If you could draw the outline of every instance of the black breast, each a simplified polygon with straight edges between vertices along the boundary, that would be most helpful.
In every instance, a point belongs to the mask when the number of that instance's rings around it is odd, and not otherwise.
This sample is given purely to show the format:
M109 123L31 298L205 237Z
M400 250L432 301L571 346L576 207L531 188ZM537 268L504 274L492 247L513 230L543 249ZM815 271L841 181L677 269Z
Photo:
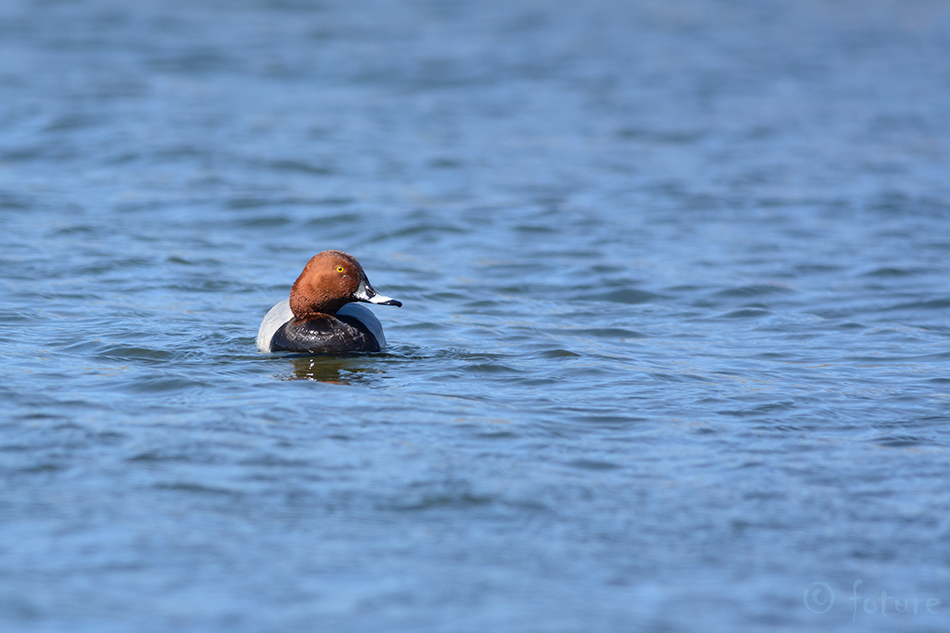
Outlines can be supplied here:
M379 343L373 334L359 321L347 316L324 315L319 317L301 321L295 318L281 326L275 333L271 342L271 351L286 351L302 353L321 353L328 354L354 352L375 352L381 349Z

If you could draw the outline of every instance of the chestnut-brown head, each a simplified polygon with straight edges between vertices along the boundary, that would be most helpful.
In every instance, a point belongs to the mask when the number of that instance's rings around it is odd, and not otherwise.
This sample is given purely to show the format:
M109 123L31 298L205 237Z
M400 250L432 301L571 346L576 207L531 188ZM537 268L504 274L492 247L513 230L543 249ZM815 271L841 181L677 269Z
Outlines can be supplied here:
M290 295L290 306L295 318L303 320L323 314L335 314L344 304L355 301L361 301L383 305L392 305L401 306L401 302L379 294L372 287L358 261L346 253L331 250L319 253L310 259L292 287Z

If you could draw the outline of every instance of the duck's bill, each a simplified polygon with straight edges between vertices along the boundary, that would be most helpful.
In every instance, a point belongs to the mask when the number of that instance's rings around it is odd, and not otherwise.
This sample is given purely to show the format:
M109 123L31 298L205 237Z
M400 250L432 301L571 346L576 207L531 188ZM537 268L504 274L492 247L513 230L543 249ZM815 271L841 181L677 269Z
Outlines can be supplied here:
M402 302L377 293L365 279L361 279L359 286L353 295L358 301L379 305L393 305L397 307L402 307Z
M399 301L385 296L377 293L376 295L371 298L367 300L367 302L379 305L392 305L400 308L403 304Z

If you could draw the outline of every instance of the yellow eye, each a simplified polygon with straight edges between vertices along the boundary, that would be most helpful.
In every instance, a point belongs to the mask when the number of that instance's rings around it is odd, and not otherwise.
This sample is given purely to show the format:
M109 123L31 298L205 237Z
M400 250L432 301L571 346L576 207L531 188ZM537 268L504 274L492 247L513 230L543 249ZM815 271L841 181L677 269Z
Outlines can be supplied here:
M344 268L341 266L337 266L336 270L338 271L336 272L342 273L344 272Z

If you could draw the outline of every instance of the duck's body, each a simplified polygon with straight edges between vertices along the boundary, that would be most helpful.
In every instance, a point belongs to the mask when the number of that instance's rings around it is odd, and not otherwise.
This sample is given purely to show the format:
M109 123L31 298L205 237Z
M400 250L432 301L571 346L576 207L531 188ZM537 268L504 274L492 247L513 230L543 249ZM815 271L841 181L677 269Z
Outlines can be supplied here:
M257 348L262 351L309 351L313 353L329 353L355 351L378 351L386 345L386 340L380 323L373 312L364 306L354 303L346 304L333 315L326 315L327 319L297 322L290 308L289 299L274 305L264 318L257 337Z
M293 286L289 299L279 302L266 314L259 329L257 340L258 349L265 352L284 351L303 353L325 353L378 352L387 344L380 322L370 310L354 301L401 306L400 302L378 294L372 287L358 262L347 254L337 251L324 251L311 259Z

